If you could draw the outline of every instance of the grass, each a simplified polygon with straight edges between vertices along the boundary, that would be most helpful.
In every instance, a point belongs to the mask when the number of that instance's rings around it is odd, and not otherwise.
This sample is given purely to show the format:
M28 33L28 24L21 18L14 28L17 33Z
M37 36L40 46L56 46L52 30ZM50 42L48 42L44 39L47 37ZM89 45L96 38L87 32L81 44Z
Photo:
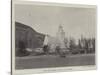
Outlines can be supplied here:
M15 68L18 69L27 69L42 68L46 68L50 67L48 68L53 67L61 67L74 66L78 66L91 65L95 65L95 54L79 54L75 55L69 55L64 58L59 56L59 55L54 56L56 55L50 55L36 56L32 56L20 57L16 57L15 62Z

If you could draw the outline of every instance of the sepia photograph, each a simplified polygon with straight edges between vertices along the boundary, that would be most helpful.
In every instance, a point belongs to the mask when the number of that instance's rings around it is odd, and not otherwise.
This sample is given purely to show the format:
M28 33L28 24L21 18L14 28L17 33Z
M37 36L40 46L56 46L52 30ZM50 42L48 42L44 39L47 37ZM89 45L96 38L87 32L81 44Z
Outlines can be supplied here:
M71 67L86 66L96 66L96 6L90 5L79 5L55 4L50 4L46 3L42 4L34 3L14 3L12 9L13 7L13 13L12 17L14 18L12 22L12 32L13 30L12 37L12 61L13 61L12 64L14 70L22 70L33 69L31 70L37 69L50 68Z

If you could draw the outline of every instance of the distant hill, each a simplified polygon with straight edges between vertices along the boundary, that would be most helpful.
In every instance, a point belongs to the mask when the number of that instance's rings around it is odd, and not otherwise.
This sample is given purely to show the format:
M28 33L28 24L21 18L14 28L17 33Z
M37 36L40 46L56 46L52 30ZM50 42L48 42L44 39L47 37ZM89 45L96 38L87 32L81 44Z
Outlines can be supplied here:
M45 35L46 34L42 34L38 32L37 32L32 28L31 27L21 23L17 22L15 22L15 39L16 49L17 51L19 47L20 49L20 42L22 42L26 49L27 48L31 48L32 49L42 47ZM22 45L21 44L21 46L22 46Z

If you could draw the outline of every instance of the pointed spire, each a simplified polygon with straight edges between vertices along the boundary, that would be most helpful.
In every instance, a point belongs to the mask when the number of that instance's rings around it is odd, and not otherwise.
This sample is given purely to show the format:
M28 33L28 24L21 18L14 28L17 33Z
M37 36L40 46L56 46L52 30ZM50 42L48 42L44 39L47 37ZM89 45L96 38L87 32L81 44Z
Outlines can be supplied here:
M49 36L47 35L45 35L45 37L43 45L48 45L49 40Z
M58 31L60 32L64 32L62 25L60 23Z

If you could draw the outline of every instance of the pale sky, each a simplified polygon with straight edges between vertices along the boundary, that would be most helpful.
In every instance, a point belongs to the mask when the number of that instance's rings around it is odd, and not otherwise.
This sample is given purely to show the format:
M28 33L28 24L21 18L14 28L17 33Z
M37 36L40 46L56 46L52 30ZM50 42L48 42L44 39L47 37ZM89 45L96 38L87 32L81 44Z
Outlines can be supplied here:
M64 30L66 34L66 37L71 37L69 36L73 37L77 39L78 37L79 39L82 34L85 37L95 37L95 32L96 22L95 17L96 17L95 13L96 15L96 10L93 8L85 8L65 7L49 6L45 6L41 5L43 6L33 5L24 5L20 4L22 5L17 4L16 6L15 4L15 19L16 21L27 25L32 27L33 28L38 32L51 35L52 36L56 36L56 33L58 29L59 24L60 25L62 25Z

